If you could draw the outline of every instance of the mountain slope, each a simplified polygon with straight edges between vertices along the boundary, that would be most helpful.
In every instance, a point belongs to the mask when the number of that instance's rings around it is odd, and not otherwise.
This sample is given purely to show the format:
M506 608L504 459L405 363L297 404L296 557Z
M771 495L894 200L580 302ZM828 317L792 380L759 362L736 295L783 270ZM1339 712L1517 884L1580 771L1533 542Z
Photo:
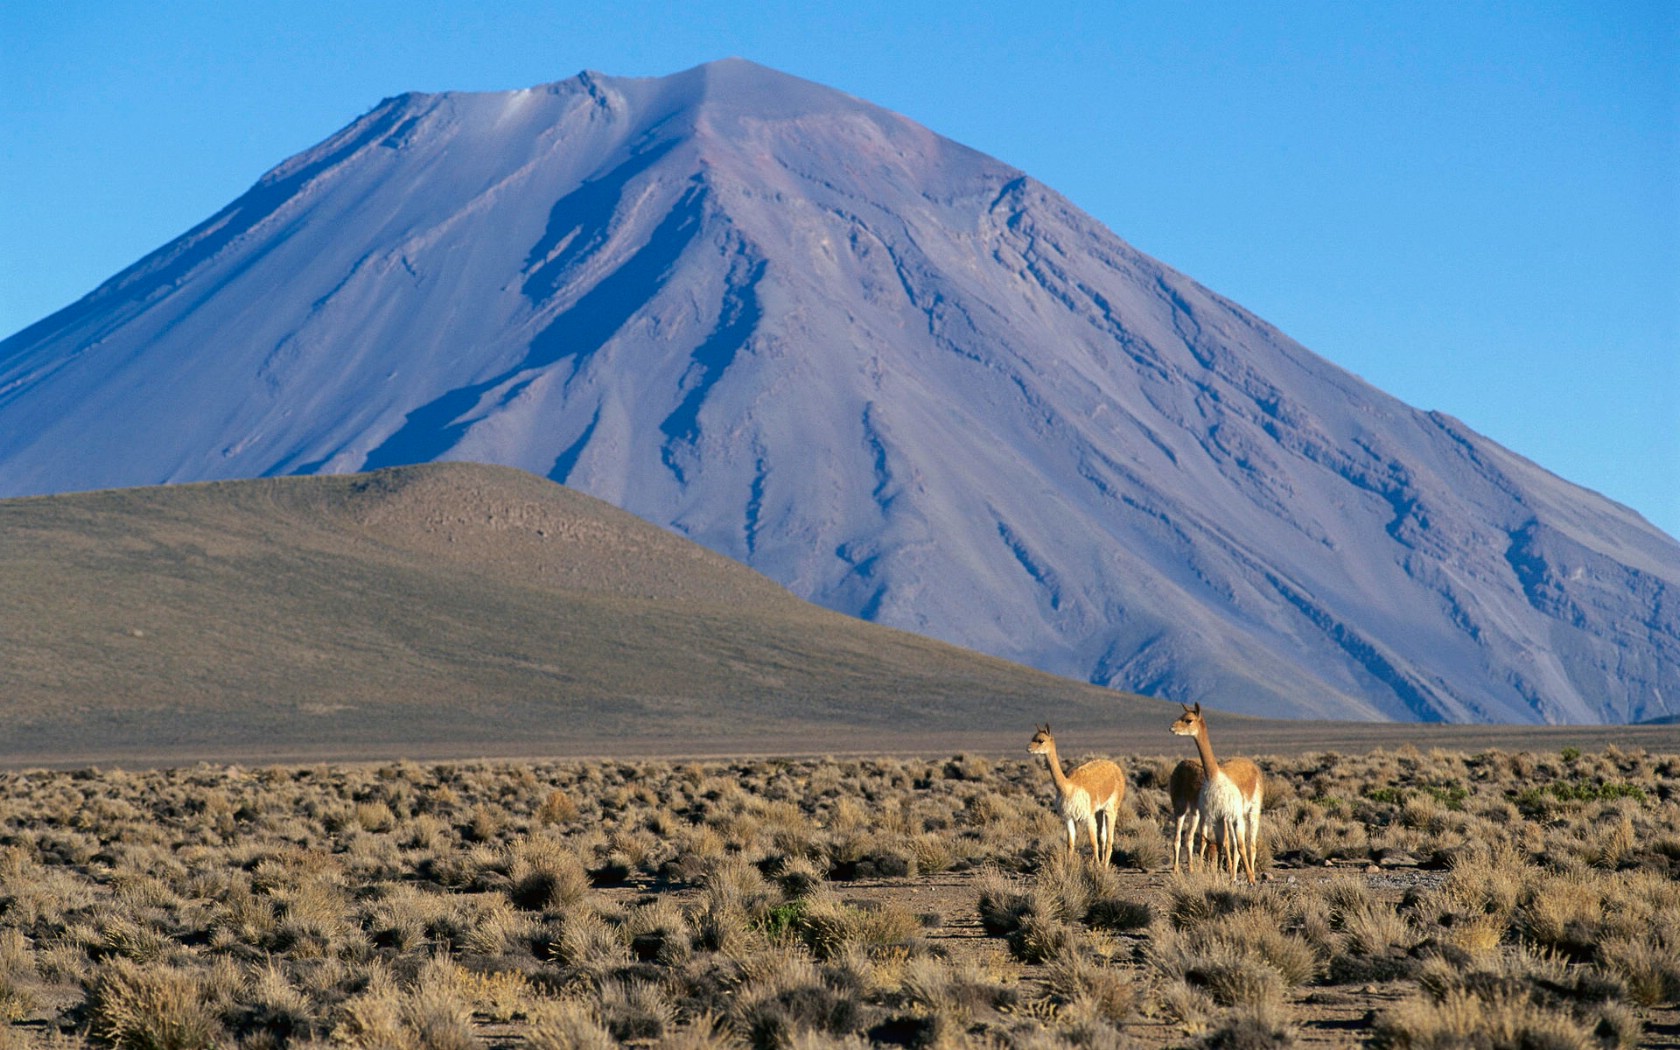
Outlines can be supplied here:
M7 655L6 702L0 713L0 756L303 753L328 747L340 753L529 749L558 752L631 740L760 753L821 738L933 739L956 730L1021 730L1050 715L1070 727L1130 727L1160 733L1169 706L1062 679L810 606L755 573L594 499L510 468L441 463L344 477L295 478L119 490L0 501L1 646Z
M1625 722L1673 714L1680 701L1680 545L1624 508L1548 474L1448 418L1410 408L1316 357L1264 322L1133 249L1032 178L860 100L736 60L653 80L583 76L532 91L391 98L317 148L288 160L227 209L62 312L0 344L0 495L279 474L337 473L445 458L510 464L584 490L741 561L822 605L1096 683L1264 714L1459 721Z

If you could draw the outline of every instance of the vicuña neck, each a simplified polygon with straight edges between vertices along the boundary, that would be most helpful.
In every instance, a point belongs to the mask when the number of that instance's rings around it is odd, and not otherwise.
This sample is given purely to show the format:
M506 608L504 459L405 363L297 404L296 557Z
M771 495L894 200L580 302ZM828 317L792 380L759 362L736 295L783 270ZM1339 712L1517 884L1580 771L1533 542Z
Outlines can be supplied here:
M1049 766L1054 781L1059 791L1065 792L1068 781L1060 763L1054 742L1047 742L1044 756Z
M1198 726L1195 738L1206 778L1210 781L1215 777L1219 769L1205 725Z

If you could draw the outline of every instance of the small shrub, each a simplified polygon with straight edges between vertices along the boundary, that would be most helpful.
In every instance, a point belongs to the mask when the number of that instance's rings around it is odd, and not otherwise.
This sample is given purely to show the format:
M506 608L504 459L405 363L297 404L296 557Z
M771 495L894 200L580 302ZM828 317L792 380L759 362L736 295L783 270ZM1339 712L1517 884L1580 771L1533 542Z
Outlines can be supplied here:
M865 1018L863 1004L852 990L834 988L814 977L803 981L781 979L752 984L742 989L736 1000L737 1026L746 1033L752 1047L767 1050L793 1045L796 1039L814 1033L831 1036L843 1036L859 1030Z
M105 953L117 955L139 962L149 962L161 959L168 951L171 946L169 939L147 924L143 924L125 915L114 915L104 919L99 926L101 948Z
M614 980L603 986L600 999L600 1016L606 1028L619 1043L661 1039L675 1024L677 1011L667 994L657 984L641 981Z
M1152 871L1167 865L1169 861L1169 849L1155 825L1140 826L1135 822L1116 836L1114 864L1132 867L1140 871Z
M511 884L508 894L515 906L531 911L556 912L576 905L586 896L592 884L583 862L576 852L563 841L545 838L528 838L512 843L508 849L508 874Z
M370 832L388 832L396 823L395 815L384 801L363 801L355 805L353 815L355 823L364 830Z
M1241 945L1244 951L1277 972L1287 987L1294 988L1315 979L1322 967L1316 951L1308 941L1292 932L1280 927L1275 916L1257 908L1231 917L1201 933L1205 937L1218 937Z
M1077 949L1078 941L1076 929L1053 915L1035 911L1028 914L1017 928L1005 937L1011 953L1019 961L1031 964L1044 963L1072 953Z
M743 1042L735 1035L721 1016L708 1012L701 1012L669 1032L658 1043L659 1050L739 1050Z
M957 864L957 855L951 838L946 834L923 833L912 839L909 844L914 863L915 870L924 875L933 875L951 870Z
M96 1037L120 1050L195 1050L219 1046L225 1037L221 1026L192 973L167 966L146 966L118 957L100 969L89 995L90 1028Z
M1048 984L1053 994L1070 1003L1079 1003L1090 1013L1106 1022L1121 1023L1134 1016L1142 1004L1142 989L1127 970L1100 963L1082 954L1075 952L1059 954L1051 960Z
M616 1050L621 1045L600 1022L594 1008L582 1002L574 1000L563 1000L539 1012L534 1018L526 1037L526 1045L533 1050Z
M1192 928L1250 905L1249 899L1244 892L1233 886L1228 879L1217 874L1203 871L1188 876L1172 885L1169 893L1168 918L1175 929Z
M283 1045L293 1040L307 1037L313 1033L315 1025L315 1009L309 999L290 982L285 973L271 961L251 979L250 998L242 1028L262 1030Z
M1159 989L1160 1006L1166 1016L1177 1022L1186 1033L1204 1032L1212 1018L1216 1015L1218 1008L1204 986L1193 983L1181 975L1166 980Z
M563 790L555 788L546 795L543 802L536 812L536 818L539 823L545 825L556 825L569 823L578 817L579 809L574 800Z
M1443 805L1449 810L1455 812L1462 812L1465 807L1465 803L1470 794L1467 788L1457 785L1448 786L1427 786L1422 789L1425 793Z
M692 928L684 911L671 900L662 898L638 906L631 910L626 920L623 933L630 938L631 949L637 960L672 965L687 959L691 952Z
M0 973L0 1023L10 1024L24 1019L36 1006L34 997L12 975Z
M1065 854L1059 854L1041 870L1032 885L1032 893L1037 909L1063 922L1082 922L1089 909L1096 891L1095 881L1101 869L1094 868L1081 859L1067 860Z
M1503 988L1483 994L1455 989L1438 1000L1417 996L1379 1014L1373 1030L1371 1045L1379 1050L1456 1050L1463 1047L1485 1047L1491 1050L1597 1050L1598 1044L1586 1028L1566 1013L1537 1007L1527 996L1513 989Z
M1558 951L1575 960L1586 961L1594 959L1605 932L1605 915L1602 897L1590 880L1565 875L1548 877L1531 883L1517 914L1518 926L1526 940L1541 947Z
M795 899L769 908L759 926L772 940L793 936L803 929L809 906L808 900Z
M997 981L995 974L974 963L955 963L926 956L918 956L906 959L898 988L907 1004L922 1012L965 1023L979 1011L989 1007L1005 1007L1014 1004L1015 992Z
M630 948L617 929L592 910L575 909L563 918L559 940L552 947L553 958L567 967L572 976L597 984L607 974L630 962Z
M803 940L819 959L832 959L854 949L875 953L887 948L904 946L921 931L920 918L902 905L893 903L875 906L863 906L842 901L831 894L823 893L806 900L803 914L798 916L795 926Z
M1264 1004L1280 1004L1287 993L1286 982L1278 971L1269 966L1255 966L1252 957L1230 944L1217 941L1187 961L1184 971L1185 980L1204 986L1217 1004L1225 1006L1240 1005L1254 1007Z
M1606 939L1600 946L1600 952L1605 968L1626 982L1629 998L1640 1007L1680 1006L1680 937L1672 937L1658 930L1655 935L1621 935Z
M1034 909L1034 901L1027 887L1011 879L996 869L987 869L976 882L978 893L977 908L983 928L990 936L1007 936L1020 928Z
M486 895L457 909L453 917L456 927L453 938L457 947L465 953L493 958L516 952L527 942L536 919L519 911L511 902L497 896Z
M1234 1008L1212 1026L1199 1045L1203 1050L1287 1050L1298 1045L1296 1032L1289 1020L1287 1008L1274 1000L1263 1000Z
M986 780L992 772L992 763L986 757L961 754L945 763L942 775L949 780L980 782Z
M475 807L467 825L461 830L462 838L466 841L476 843L490 843L497 839L506 823L506 815L498 809L482 804Z
M458 993L446 987L422 985L403 1001L401 1016L405 1027L410 1034L406 1044L431 1050L482 1050L472 1026L472 1008Z
M338 1021L333 1034L335 1039L354 1047L406 1047L409 1040L402 1021L402 996L385 970L376 968L369 976L367 986L342 1004L338 1010Z
M810 894L823 884L824 873L813 859L802 856L788 856L782 858L776 865L773 878L784 894L795 898Z
M1126 932L1143 929L1149 926L1154 920L1154 910L1145 902L1128 900L1120 897L1104 896L1092 901L1083 920L1093 928L1118 932Z

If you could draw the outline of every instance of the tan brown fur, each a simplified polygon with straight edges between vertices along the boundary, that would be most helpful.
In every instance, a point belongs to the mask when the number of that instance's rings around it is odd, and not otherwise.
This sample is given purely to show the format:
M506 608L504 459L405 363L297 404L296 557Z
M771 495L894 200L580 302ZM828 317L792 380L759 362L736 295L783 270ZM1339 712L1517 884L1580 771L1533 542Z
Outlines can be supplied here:
M1251 884L1256 881L1254 858L1257 851L1261 808L1263 804L1263 776L1251 760L1239 758L1220 764L1212 749L1205 720L1198 702L1194 707L1184 706L1184 714L1169 727L1173 734L1194 737L1205 776L1197 805L1202 825L1215 834L1222 855L1221 868L1228 868L1234 882L1238 876L1239 859Z
M1069 859L1077 855L1077 827L1083 823L1088 829L1094 862L1106 867L1110 863L1113 847L1113 833L1126 788L1123 771L1115 762L1102 759L1088 761L1064 775L1050 728L1047 724L1038 729L1029 745L1029 752L1045 756L1058 793L1059 809L1067 824Z

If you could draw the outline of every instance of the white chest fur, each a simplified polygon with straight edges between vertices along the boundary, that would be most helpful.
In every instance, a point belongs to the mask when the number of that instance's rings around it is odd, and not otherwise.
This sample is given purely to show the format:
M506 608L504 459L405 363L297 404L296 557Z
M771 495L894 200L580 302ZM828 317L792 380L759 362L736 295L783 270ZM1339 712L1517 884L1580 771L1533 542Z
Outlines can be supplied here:
M1204 825L1216 829L1229 822L1242 826L1247 808L1242 792L1233 780L1221 770L1217 775L1204 783L1198 805Z
M1095 807L1088 791L1071 785L1066 792L1059 798L1060 813L1065 820L1080 822L1092 819Z

